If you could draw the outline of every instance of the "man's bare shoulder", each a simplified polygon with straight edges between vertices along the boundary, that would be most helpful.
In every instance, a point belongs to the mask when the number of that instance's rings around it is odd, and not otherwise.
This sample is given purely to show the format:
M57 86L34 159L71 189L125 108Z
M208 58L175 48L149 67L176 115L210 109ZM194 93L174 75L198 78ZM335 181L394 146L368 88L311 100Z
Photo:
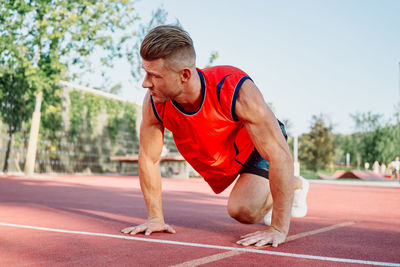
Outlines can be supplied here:
M260 91L257 87L252 81L248 79L242 85L238 94L236 105L236 111L237 115L240 120L246 121L260 117L264 117L267 113L271 112L265 102L263 96Z

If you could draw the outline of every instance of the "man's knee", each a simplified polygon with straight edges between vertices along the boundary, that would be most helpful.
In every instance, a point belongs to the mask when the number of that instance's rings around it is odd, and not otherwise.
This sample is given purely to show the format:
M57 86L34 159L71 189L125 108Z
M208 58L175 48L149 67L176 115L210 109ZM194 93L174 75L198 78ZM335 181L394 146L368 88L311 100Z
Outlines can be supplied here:
M242 205L229 205L228 203L228 207L227 207L229 215L236 220L242 223L248 224L252 224L256 223L262 219L263 214L258 209L252 208L248 206Z

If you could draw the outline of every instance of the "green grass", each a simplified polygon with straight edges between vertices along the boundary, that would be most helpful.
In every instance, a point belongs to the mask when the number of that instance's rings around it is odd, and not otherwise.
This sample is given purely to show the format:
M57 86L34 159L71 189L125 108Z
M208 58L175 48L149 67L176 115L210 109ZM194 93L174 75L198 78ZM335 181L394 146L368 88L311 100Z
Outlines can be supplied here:
M334 172L338 170L348 171L357 170L356 168L335 167L334 168L330 168L318 170L317 172L308 169L302 168L300 172L301 176L302 176L307 179L316 180L322 180L318 175L318 174L322 174L330 176L333 176ZM350 178L348 179L355 180L351 178Z
M307 179L316 180L320 180L322 179L318 177L318 174L313 171L309 170L301 170L300 175L305 178Z

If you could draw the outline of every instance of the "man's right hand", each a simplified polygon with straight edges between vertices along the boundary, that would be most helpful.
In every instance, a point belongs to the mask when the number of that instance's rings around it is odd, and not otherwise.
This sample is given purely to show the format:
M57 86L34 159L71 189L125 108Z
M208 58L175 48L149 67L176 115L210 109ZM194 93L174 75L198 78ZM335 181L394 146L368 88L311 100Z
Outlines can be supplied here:
M143 232L146 234L144 235L149 235L154 232L161 232L176 233L176 231L170 226L162 221L158 220L150 220L145 223L141 224L137 226L128 227L121 230L122 233L133 235Z

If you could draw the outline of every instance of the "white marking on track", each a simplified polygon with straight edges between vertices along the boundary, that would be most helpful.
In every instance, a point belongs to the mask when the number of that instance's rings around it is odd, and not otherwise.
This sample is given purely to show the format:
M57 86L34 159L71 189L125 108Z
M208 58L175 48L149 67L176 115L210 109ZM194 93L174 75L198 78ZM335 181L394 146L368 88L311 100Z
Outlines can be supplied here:
M0 226L12 227L30 229L51 232L56 232L61 233L82 235L123 239L147 242L167 244L184 246L204 248L225 250L232 251L241 251L251 253L289 257L316 260L336 262L350 263L361 264L366 264L380 266L393 266L400 267L400 263L383 262L375 261L362 260L341 258L318 256L302 254L289 253L274 251L245 248L224 246L204 244L166 240L136 237L124 235L117 235L109 234L78 231L58 229L25 225L16 224L0 222Z
M329 226L313 230L301 233L300 233L290 236L287 237L286 242L301 238L317 234L333 230L339 228L355 224L355 222L351 221L347 222L346 222Z
M184 262L183 263L172 266L173 267L182 267L197 266L216 261L245 253L246 252L240 251L227 251L229 252L225 252L212 255ZM325 232L342 227L354 224L355 222L350 221L352 222L346 222L321 228L318 229L292 235L287 237L286 242L292 241L301 238L313 235L320 233ZM259 247L256 249L260 249L264 247Z

